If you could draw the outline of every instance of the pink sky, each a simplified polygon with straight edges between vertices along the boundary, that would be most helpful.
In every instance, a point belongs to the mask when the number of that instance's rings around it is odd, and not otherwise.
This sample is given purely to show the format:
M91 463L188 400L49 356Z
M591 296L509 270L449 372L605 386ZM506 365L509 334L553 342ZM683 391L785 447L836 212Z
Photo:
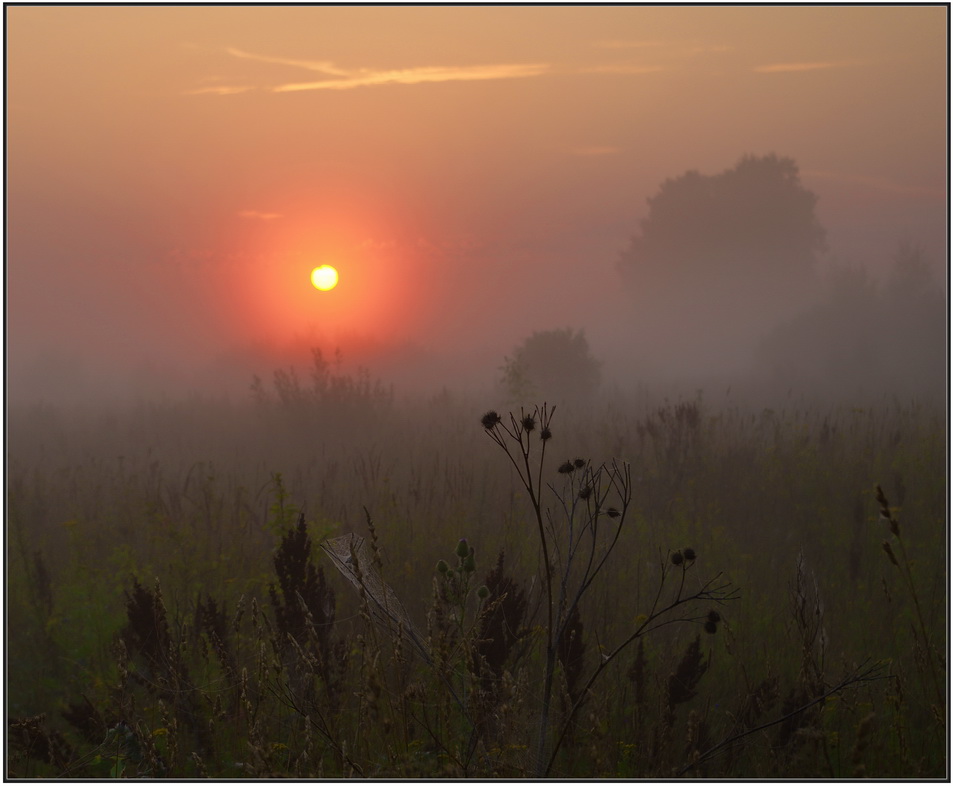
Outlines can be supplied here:
M881 268L904 237L921 242L938 264L946 259L947 177L947 9L943 7L143 7L7 7L7 343L13 370L62 359L117 371L143 362L163 369L199 365L240 353L253 344L279 346L303 335L456 354L493 368L531 330L584 326L595 343L618 332L612 315L631 306L619 291L614 265L662 181L694 168L711 175L733 166L742 155L776 153L797 160L804 184L816 193L833 260ZM312 266L337 265L342 281L333 293L317 293L307 282Z

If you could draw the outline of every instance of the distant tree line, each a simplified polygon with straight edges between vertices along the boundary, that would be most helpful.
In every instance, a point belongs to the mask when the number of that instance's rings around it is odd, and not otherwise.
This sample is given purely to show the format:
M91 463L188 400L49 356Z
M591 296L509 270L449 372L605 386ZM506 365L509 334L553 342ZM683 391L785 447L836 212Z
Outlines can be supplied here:
M826 250L825 232L816 215L817 196L802 186L795 160L773 155L745 156L727 171L708 176L693 170L662 183L657 193L648 199L649 211L617 263L621 279L632 295L633 313L624 338L636 364L647 363L646 374L652 374L651 362L707 372L723 367L746 368L778 385L822 393L855 391L912 393L945 391L947 303L922 246L907 241L896 250L889 278L880 285L864 270L839 269L826 282L820 274L820 255ZM583 330L563 329L533 332L504 361L501 384L512 401L546 397L586 398L599 388L602 366L590 351Z

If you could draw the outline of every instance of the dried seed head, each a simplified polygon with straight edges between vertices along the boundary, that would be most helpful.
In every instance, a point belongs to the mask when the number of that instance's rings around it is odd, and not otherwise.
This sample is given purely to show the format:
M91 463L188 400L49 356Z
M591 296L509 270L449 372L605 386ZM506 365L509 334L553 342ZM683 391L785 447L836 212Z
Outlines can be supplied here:
M592 492L592 488L590 486L586 486L581 488L578 493L578 497L583 500L587 499L591 496Z
M893 564L898 567L900 566L895 556L891 546L889 542L885 540L882 544L882 548L891 562Z
M540 433L540 439L544 441L548 440L553 436L549 427L544 427Z
M502 419L500 415L495 411L491 410L482 416L481 421L482 424L485 429L490 430L500 423Z
M528 415L522 418L521 424L524 430L527 432L533 431L535 427L535 420L532 416Z
M585 460L580 458L576 458L573 462L575 468L582 468L586 465L586 461Z
M704 629L707 633L712 634L716 633L717 629L717 624L709 618L704 625Z
M675 565L679 565L683 563L684 559L683 554L679 551L675 551L671 556L671 562Z
M711 610L708 614L708 620L714 623L720 622L721 618L719 612L715 610Z
M683 550L683 554L686 560L690 561L694 561L696 558L696 554L693 548L688 547Z
M620 516L620 512L617 508L613 507L609 507L606 511L606 515L611 518L615 518Z
M562 464L558 467L558 472L562 474L568 474L573 472L575 468L572 462L567 461Z

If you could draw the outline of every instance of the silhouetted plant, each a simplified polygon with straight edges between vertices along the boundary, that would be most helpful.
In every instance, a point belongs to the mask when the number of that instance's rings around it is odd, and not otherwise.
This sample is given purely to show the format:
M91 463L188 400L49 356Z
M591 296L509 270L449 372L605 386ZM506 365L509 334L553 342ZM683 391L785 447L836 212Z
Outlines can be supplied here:
M339 688L338 681L345 653L344 647L335 646L332 635L336 612L335 593L326 580L323 569L314 565L312 555L312 544L302 512L295 528L286 530L273 559L278 585L269 584L269 596L275 613L276 625L283 651L289 652L292 647L291 639L299 648L312 651L317 658L318 668L329 696L334 702Z
M175 670L175 664L169 659L172 651L172 639L166 616L166 610L157 586L155 593L140 585L137 579L133 579L132 590L126 592L126 603L127 623L120 635L129 654L138 653L143 657L153 673L158 674Z
M551 422L554 410L544 403L530 412L510 413L507 422L497 412L488 412L480 419L486 433L503 451L515 469L531 503L541 554L544 603L545 662L535 761L535 777L547 776L561 745L591 687L620 652L645 633L676 621L703 623L707 616L676 617L674 612L686 604L712 601L720 603L737 597L734 589L716 575L692 592L686 591L685 574L697 564L693 549L689 560L680 552L678 564L662 562L658 590L649 612L638 617L636 628L613 647L605 647L597 664L591 668L587 680L578 672L582 659L582 623L579 614L580 602L600 574L619 541L632 500L631 472L628 464L615 462L595 466L580 457L560 463L556 474L562 478L561 488L546 484L555 497L558 513L542 506L542 480L547 446L552 438ZM553 680L557 663L562 663L567 682L575 693L552 744L549 738ZM673 594L663 599L667 578L673 569L681 575Z
M59 771L67 769L69 764L75 757L75 752L59 731L46 728L46 716L42 714L26 718L9 718L7 722L8 728L7 740L11 750L23 758L33 760L51 765Z
M668 677L667 688L667 697L669 712L673 712L676 705L687 702L697 695L697 684L708 669L709 663L701 653L700 636L696 636L689 645L682 657L675 671Z
M562 667L566 682L566 688L571 704L575 705L583 698L578 690L583 671L586 644L583 633L584 628L577 604L568 617L557 646L557 656Z
M501 548L495 567L484 578L487 591L484 613L480 616L476 647L478 656L476 667L486 692L492 692L502 677L505 664L510 658L515 646L529 634L524 625L528 606L525 592L504 569L505 553Z
M197 698L197 692L182 654L182 644L171 632L159 581L155 580L155 591L150 591L134 579L132 590L126 592L126 606L127 622L120 634L122 647L131 659L138 655L145 661L145 672L130 667L128 675L151 694L165 701L172 709L174 717L180 720L192 730L200 747L205 749L209 743L208 728L201 718Z
M354 374L345 373L341 369L343 359L340 349L336 350L334 366L325 358L321 349L314 347L311 351L310 385L303 383L294 366L284 369L278 369L273 372L274 400L259 376L253 375L251 386L253 398L259 406L274 403L295 412L313 412L329 411L338 416L345 412L368 413L385 409L393 403L394 389L378 379L372 379L368 369L360 366Z
M887 497L878 484L875 490L881 518L888 526L889 531L900 552L899 560L888 538L882 542L882 548L889 561L899 569L914 605L917 623L914 629L920 641L920 649L924 654L927 668L936 691L937 707L943 707L945 702L939 674L943 661L935 649L933 639L927 628L911 565L898 521Z

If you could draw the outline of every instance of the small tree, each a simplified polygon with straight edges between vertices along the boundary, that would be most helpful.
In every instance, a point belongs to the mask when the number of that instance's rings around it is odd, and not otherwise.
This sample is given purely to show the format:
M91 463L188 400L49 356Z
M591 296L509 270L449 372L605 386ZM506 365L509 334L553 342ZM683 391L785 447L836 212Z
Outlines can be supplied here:
M515 401L537 398L544 398L550 400L587 398L594 394L601 382L601 363L593 357L583 331L566 328L535 332L515 349L512 357L506 357L502 369L502 384L510 398Z

